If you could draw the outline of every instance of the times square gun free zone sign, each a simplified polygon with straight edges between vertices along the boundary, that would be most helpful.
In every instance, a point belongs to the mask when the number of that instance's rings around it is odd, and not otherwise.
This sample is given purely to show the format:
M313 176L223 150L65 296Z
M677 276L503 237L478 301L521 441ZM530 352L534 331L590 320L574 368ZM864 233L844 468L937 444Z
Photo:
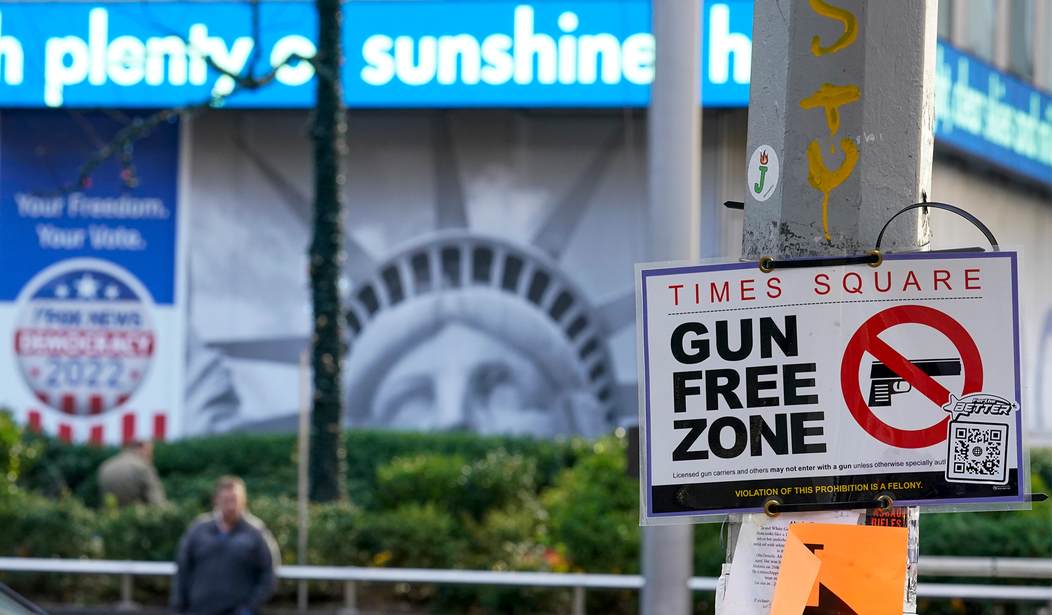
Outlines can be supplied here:
M769 497L785 503L869 502L884 494L903 505L952 505L1024 501L1021 429L1017 256L1016 252L888 255L879 267L864 265L778 269L764 274L753 262L690 266L644 265L637 267L637 308L642 436L642 510L644 522L741 512L760 512Z

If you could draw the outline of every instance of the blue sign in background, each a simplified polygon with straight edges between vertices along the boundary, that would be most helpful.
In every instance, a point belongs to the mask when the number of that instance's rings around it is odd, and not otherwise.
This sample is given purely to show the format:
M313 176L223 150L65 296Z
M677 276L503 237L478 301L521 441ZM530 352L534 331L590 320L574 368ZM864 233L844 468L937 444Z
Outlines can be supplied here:
M206 65L203 55L212 56L225 67L233 66L229 60L236 39L253 37L252 7L246 2L83 3L56 2L52 3L0 3L0 49L5 40L21 43L24 66L21 83L13 84L11 77L0 70L0 105L11 107L90 107L157 108L204 104L210 102L213 87L220 74ZM266 52L279 38L291 34L314 36L317 18L309 2L260 2L259 41L253 40L248 58L258 60L256 68L261 75L269 70L268 55L252 56L257 47ZM238 93L225 102L230 106L271 107L305 107L313 102L313 86L292 88L276 82L257 91ZM181 78L172 79L172 49L161 42L146 50L145 43L150 39L182 42ZM162 59L161 79L147 79L146 70L126 70L129 64L147 64L150 57ZM196 74L203 65L205 78L195 79ZM215 40L224 44L217 55ZM2 60L9 63L12 57L8 52ZM131 38L143 43L141 51Z
M1007 171L1024 175L1043 183L1052 184L1052 97L1032 87L1015 77L999 72L989 65L940 42L937 52L936 107L935 134L940 143L982 157Z
M510 1L481 2L455 1L437 2L371 2L346 4L349 18L345 41L347 102L353 106L451 106L458 107L497 106L604 107L645 106L649 99L649 79L633 78L627 65L646 56L633 43L641 43L640 34L652 42L650 1L646 0L543 1L526 3ZM556 57L555 81L542 79L539 55L531 56L531 80L520 84L517 74L503 83L489 84L482 76L477 83L465 83L462 60L458 59L456 81L443 85L440 74L420 85L411 85L396 77L380 86L368 83L363 70L370 66L367 50L369 42L383 36L394 40L394 50L383 55L397 55L398 38L412 43L416 68L431 66L420 58L424 37L433 37L439 65L453 53L454 43L448 37L467 35L480 42L481 47L502 42L493 34L510 36L515 61L554 40L554 52L543 57ZM708 15L715 11L719 43L726 39L721 33L738 34L738 48L747 50L752 27L752 4L751 0L707 1L703 4ZM702 100L707 107L745 106L748 102L748 72L736 83L731 72L713 82L707 69L702 74ZM702 33L702 66L709 67L710 38L711 22ZM722 53L720 63L749 62L748 54ZM603 76L606 61L621 65L620 75ZM519 34L527 32L540 37L540 42ZM601 47L605 53L592 55L594 48ZM583 74L587 71L595 73L594 81ZM566 64L576 64L576 69L564 70ZM566 28L564 18L577 27ZM577 62L566 61L567 54Z
M653 71L653 38L650 32L650 0L357 0L345 3L343 83L349 107L635 107L647 104ZM244 108L310 108L315 94L311 68L304 62L283 63L290 53L306 56L313 54L317 17L309 0L263 1L258 4L259 29L253 27L253 7L249 2L150 2L0 3L0 107L57 107L156 108L218 104ZM936 137L945 144L1036 181L1052 185L1052 97L940 41L938 48ZM702 52L703 103L709 107L743 107L748 104L753 2L749 0L705 0ZM280 66L273 80L262 88L225 95L232 83L203 60L206 55L232 72L262 76Z
M13 301L34 275L55 262L76 257L93 257L108 260L125 268L139 279L159 305L174 303L177 229L178 126L175 122L159 125L148 137L135 141L130 154L139 187L128 187L121 176L123 169L114 156L93 170L88 186L78 187L77 180L84 165L132 119L99 114L46 111L6 111L0 114L0 263L4 273L0 278L0 301Z
M536 1L415 0L349 1L344 8L345 94L349 106L419 107L424 106L639 106L647 103L649 88L639 71L623 70L616 81L598 76L592 83L577 70L562 73L552 82L541 77L541 63L572 65L602 73L602 63L633 59L646 65L645 41L637 38L625 48L620 45L638 33L650 37L650 0ZM68 3L0 3L0 41L20 45L23 61L20 79L0 72L0 106L161 107L207 103L220 74L208 67L206 79L194 79L205 65L201 55L207 54L235 73L254 63L255 75L265 75L293 51L305 55L301 39L315 40L317 18L311 1L260 2L258 39L254 37L252 8L248 2ZM300 78L304 73L293 69L259 90L238 92L223 103L232 107L307 107L313 103L314 81ZM719 41L737 41L737 49L747 51L752 22L751 0L707 0L705 10L721 25ZM702 76L705 105L742 106L748 102L748 79L710 81L708 71ZM373 38L375 57L403 58L402 67L414 72L413 84L396 78L380 84L367 82L361 71L368 66L366 44ZM531 50L532 79L506 78L506 60L522 64ZM744 62L748 53L729 54L727 45L718 45L722 62ZM453 82L443 81L440 64L455 65ZM465 72L475 72L489 65L488 78L465 78ZM703 65L708 66L708 26L702 44ZM382 37L392 39L384 51ZM14 61L9 52L3 61Z

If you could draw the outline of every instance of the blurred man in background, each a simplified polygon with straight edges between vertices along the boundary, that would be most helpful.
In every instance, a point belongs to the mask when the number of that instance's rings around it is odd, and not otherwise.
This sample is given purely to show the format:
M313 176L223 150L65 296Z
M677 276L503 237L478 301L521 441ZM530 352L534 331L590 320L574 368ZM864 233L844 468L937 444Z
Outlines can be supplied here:
M132 441L127 443L122 451L102 464L98 472L98 482L103 501L112 494L120 507L136 504L159 505L165 503L165 492L153 463L153 443L148 441Z
M239 477L225 476L217 480L213 513L199 516L182 537L177 552L177 571L172 590L172 608L178 613L193 615L257 615L276 587L276 569L280 562L280 555L274 539L261 521L247 512L247 497L245 484Z

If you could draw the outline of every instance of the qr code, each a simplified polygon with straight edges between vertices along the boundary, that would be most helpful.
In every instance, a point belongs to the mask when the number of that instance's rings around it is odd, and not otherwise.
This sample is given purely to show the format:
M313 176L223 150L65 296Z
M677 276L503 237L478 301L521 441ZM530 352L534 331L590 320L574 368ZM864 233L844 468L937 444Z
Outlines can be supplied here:
M1000 423L986 423L954 421L949 423L948 452L946 479L952 482L1007 484L1008 425Z

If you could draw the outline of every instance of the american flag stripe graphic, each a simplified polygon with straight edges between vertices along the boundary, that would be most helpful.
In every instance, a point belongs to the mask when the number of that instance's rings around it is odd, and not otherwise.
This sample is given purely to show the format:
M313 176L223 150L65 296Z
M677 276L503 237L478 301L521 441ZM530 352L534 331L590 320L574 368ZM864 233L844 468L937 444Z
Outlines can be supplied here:
M122 418L122 443L128 443L136 438L136 416L133 414L125 414Z
M158 413L154 415L154 425L153 436L154 440L161 441L165 440L166 434L166 415L162 413Z
M155 441L165 441L168 435L168 413L164 411L138 414L132 409L116 416L110 415L102 415L95 417L82 416L76 419L70 420L63 414L45 412L38 409L29 409L26 413L26 425L31 432L51 434L65 442L85 442L95 445L126 443L139 438L149 438Z

